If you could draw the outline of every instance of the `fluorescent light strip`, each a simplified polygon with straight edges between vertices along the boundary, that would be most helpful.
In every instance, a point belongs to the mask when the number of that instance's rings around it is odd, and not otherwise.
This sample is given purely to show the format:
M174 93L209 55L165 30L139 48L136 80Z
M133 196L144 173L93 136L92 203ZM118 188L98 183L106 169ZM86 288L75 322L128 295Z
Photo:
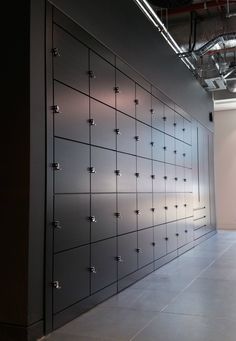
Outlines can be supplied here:
M160 32L167 42L169 44L176 54L184 52L176 42L172 36L170 34L158 16L150 5L147 0L135 0L135 1L141 9L146 15L149 19ZM193 64L189 61L187 57L181 59L189 69L191 69L195 70L195 68Z

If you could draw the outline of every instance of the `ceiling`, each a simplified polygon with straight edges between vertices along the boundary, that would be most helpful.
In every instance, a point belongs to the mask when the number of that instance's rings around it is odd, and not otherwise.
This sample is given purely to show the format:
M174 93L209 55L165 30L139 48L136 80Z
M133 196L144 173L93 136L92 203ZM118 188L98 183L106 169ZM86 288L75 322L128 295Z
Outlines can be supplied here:
M180 58L187 58L193 66L192 71L203 87L208 91L215 93L221 91L225 98L229 98L236 97L236 0L195 0L191 1L187 0L149 0L149 3L168 30L183 52L179 53Z

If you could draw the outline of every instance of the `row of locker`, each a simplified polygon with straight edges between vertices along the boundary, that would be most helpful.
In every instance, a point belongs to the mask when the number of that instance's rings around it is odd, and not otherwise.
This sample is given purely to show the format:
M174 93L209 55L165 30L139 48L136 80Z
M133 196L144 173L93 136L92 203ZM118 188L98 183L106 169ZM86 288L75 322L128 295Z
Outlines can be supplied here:
M90 50L77 40L60 28L54 25L54 47L52 50L54 57L54 79L86 94L97 100L118 110L150 126L152 126L190 144L191 144L191 122L185 119L174 110L163 103L116 68L94 52ZM63 90L63 95L58 99L72 104L72 101L68 101ZM60 97L60 86L57 84L55 95L57 101L57 90ZM76 108L78 103L75 99L74 103Z
M161 226L148 229L109 239L63 252L54 255L54 287L59 290L54 290L54 314L111 284L150 263L164 256L193 241L192 217L180 222L176 222Z
M138 195L134 194L97 194L55 195L54 202L54 252L58 252L67 249L109 238L149 227L187 218L193 216L193 199L191 193L186 194L166 195L162 193L155 194L143 193Z
M96 147L91 147L90 153L90 146L83 144L58 138L55 138L55 162L52 164L55 171L55 193L69 193L90 192L90 180L91 182L91 192L160 192L192 192L192 169L177 166L134 156Z

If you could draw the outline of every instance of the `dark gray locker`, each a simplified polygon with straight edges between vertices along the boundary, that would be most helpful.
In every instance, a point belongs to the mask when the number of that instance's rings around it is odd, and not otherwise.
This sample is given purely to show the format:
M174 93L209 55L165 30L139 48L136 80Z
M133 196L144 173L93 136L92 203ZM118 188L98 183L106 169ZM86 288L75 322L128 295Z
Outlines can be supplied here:
M115 107L115 68L98 55L91 51L90 52L90 68L89 72L90 80L90 96L100 101L113 107Z
M136 173L137 179L137 191L140 192L152 192L152 161L147 159L141 158L137 158L137 175Z
M193 241L193 218L189 218L185 219L185 230L186 238L186 242L189 243Z
M55 162L53 165L54 169L55 181L55 193L67 193L90 192L90 175L88 169L90 164L89 155L89 146L75 142L60 139L56 137L55 142Z
M138 262L139 268L144 266L152 262L153 260L154 253L153 244L154 240L153 239L153 228L149 228L141 231L138 231Z
M183 127L184 129L184 120L182 116L177 113L175 113L175 126L174 124L175 132L175 137L180 140L183 140L184 132Z
M67 33L62 29L55 25L53 34L54 46L55 52L58 51L58 55L53 58L54 74L54 78L72 87L85 93L89 92L88 62L88 48L86 47L77 40Z
M94 242L99 240L108 238L112 237L116 235L116 219L117 221L116 212L116 194L92 194L91 197L91 241Z
M118 277L119 279L137 270L138 266L137 257L138 253L137 252L137 231L132 233L121 236L118 237L118 256L120 261L118 263Z
M54 135L62 137L87 143L89 143L89 97L78 92L68 87L57 82L54 82L54 99L55 109L58 105L57 111L60 113L54 112Z
M151 95L145 90L138 85L136 85L136 118L141 121L149 125L151 125Z
M165 162L173 164L175 164L176 157L175 148L175 139L172 137L165 134L165 147L164 152L165 158Z
M152 130L152 140L153 144L152 149L153 156L152 156L154 160L163 161L164 161L164 144L165 146L164 138L165 134L157 130L153 129Z
M164 177L166 184L166 192L175 192L176 188L176 180L175 165L165 164L165 177Z
M116 108L121 111L131 116L135 117L135 83L129 78L118 70L116 70Z
M126 152L132 154L136 154L136 141L135 137L136 135L135 120L132 118L119 112L117 112L117 150L119 151Z
M120 192L136 192L136 158L135 156L119 153L117 153L117 169L121 171L120 172L121 175L117 177L117 191Z
M111 149L116 149L116 133L115 131L116 127L116 123L115 110L101 103L91 99L90 104L90 115L91 137L91 144Z
M177 193L176 196L177 206L178 204L177 213L177 219L184 219L185 217L185 205L184 207L185 201L185 194L183 193Z
M152 117L152 125L153 127L162 131L164 131L164 122L163 118L164 114L164 104L156 98L152 96L152 111L151 109Z
M90 264L90 245L84 246L74 249L57 254L54 257L54 279L55 287L53 293L53 310L54 314L79 301L86 297L90 295L90 274L89 270Z
M176 152L176 165L183 166L184 166L184 159L183 155L184 151L184 143L178 140L174 141L176 142L175 148Z
M177 233L176 222L171 222L173 223L169 223L166 225L167 233L167 253L169 253L175 251L177 248Z
M192 144L192 126L191 122L187 121L189 120L184 119L184 135L183 137L185 142L189 144Z
M185 184L184 180L185 176L185 168L177 166L176 167L176 179L177 177L176 186L176 192L184 192L185 190Z
M185 215L186 217L190 217L193 216L193 194L191 193L185 193L185 204L184 202L185 208Z
M167 235L166 226L165 224L163 225L154 227L154 244L155 242L154 251L154 259L156 260L166 255L167 253L167 239L166 241Z
M112 238L107 240L98 242L91 245L91 267L95 267L95 271L91 273L91 294L113 283L117 280L117 263L116 256L117 258L116 242L116 238Z
M149 158L151 158L152 154L151 133L151 127L139 122L137 122L137 138L136 136L137 142L137 155Z
M166 208L167 206L166 213L166 221L169 222L173 221L177 219L177 201L176 194L174 193L167 193L166 196Z
M165 172L165 164L161 162L155 161L153 161L153 176L154 174L153 183L153 192L165 192L165 178L164 180Z
M165 193L154 193L153 195L153 199L154 217L154 225L157 225L162 224L166 222L166 208L165 210L166 204L166 197Z
M138 221L138 229L141 229L147 227L153 226L153 222L152 197L152 193L138 193L138 209L137 213Z
M91 192L116 192L116 177L119 175L116 175L116 153L112 151L107 150L93 147L91 149L91 166L93 167L92 172L96 172L91 174Z
M90 224L89 220L90 212L90 194L83 194L79 195L75 194L70 195L64 194L62 195L55 195L54 208L54 220L53 224L54 230L54 252L56 252L86 244L90 243Z
M119 216L117 220L118 222L118 234L122 234L137 230L137 216L136 209L137 211L136 200L136 194L121 194L119 193L117 197L118 203L118 210Z
M170 135L174 136L175 132L175 125L174 127L175 119L175 114L174 110L169 107L166 104L164 107L164 113L165 129L165 133L169 134Z
M192 150L191 146L190 146L186 144L184 146L184 154L183 152L184 159L184 163L185 167L191 168L192 166L192 152L191 148Z
M192 169L185 168L184 171L184 191L187 192L193 192L193 188L192 175Z
M177 235L178 248L182 247L183 246L187 243L187 233L185 232L186 230L185 219L181 219L183 220L178 220L176 223L177 229L177 233L178 237Z

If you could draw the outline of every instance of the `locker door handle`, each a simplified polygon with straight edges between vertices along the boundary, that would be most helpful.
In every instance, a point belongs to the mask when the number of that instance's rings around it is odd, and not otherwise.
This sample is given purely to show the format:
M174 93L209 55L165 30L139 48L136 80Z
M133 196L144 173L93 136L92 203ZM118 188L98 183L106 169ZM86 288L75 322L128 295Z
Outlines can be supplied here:
M177 150L174 150L174 153L177 154Z
M185 131L187 129L183 128L182 127L182 131Z
M140 210L136 210L135 213L138 215L140 215Z
M141 248L137 248L136 251L138 253L142 253L142 249Z
M164 148L162 149L167 150L167 147L165 146L162 147Z
M140 173L135 173L135 176L138 178L140 175Z
M57 229L62 229L62 226L60 225L60 221L56 221L56 220L52 222L53 227Z
M122 175L120 170L115 170L115 174L118 176L121 176Z
M116 212L115 215L117 218L121 218L121 213L120 212Z
M114 91L116 94L120 93L119 87L117 86L118 87L114 87Z
M177 123L173 123L173 126L176 127L177 125Z
M89 167L88 170L91 174L95 174L96 172L95 167Z
M155 208L151 208L151 211L154 212L155 212Z
M173 179L176 181L179 179L176 177Z
M96 274L97 272L96 273L96 268L93 266L89 268L89 271L92 273Z
M168 207L166 206L163 208L166 210L168 210Z
M154 109L150 109L151 114L154 114L155 113Z
M140 140L139 136L135 136L135 140L138 141Z
M56 162L55 162L51 164L53 165L52 166L54 170L62 170L61 165L60 167L60 163Z
M90 216L89 219L92 223L96 223L97 221L95 217L96 216Z
M55 289L61 289L62 288L59 282L60 281L54 281L53 280L52 285Z
M164 176L164 179L167 180L167 176Z
M62 111L61 113L59 105L55 105L51 106L51 111L52 109L53 113L62 114Z
M135 99L134 102L137 106L139 104L139 100L137 99Z
M121 135L120 129L116 129L114 130L117 135Z
M154 146L154 142L152 141L150 142L151 146Z
M61 56L58 48L52 48L52 50L51 51L54 57L60 57Z
M164 116L163 115L163 120L166 121L166 117Z
M154 242L152 242L152 246L155 246L157 244Z
M96 126L95 120L92 118L88 120L88 121L91 127L92 126Z
M185 230L185 233L188 233L188 230Z
M169 238L167 237L165 237L165 239L167 242Z
M117 260L115 261L120 262L124 262L124 261L121 256L118 256L114 258Z
M88 74L91 79L95 79L96 77L93 71L91 69L90 71L89 69Z
M152 179L155 179L155 175L153 173L151 176Z
M175 208L178 208L178 205L175 205Z
M179 235L179 233L176 233L177 238Z

